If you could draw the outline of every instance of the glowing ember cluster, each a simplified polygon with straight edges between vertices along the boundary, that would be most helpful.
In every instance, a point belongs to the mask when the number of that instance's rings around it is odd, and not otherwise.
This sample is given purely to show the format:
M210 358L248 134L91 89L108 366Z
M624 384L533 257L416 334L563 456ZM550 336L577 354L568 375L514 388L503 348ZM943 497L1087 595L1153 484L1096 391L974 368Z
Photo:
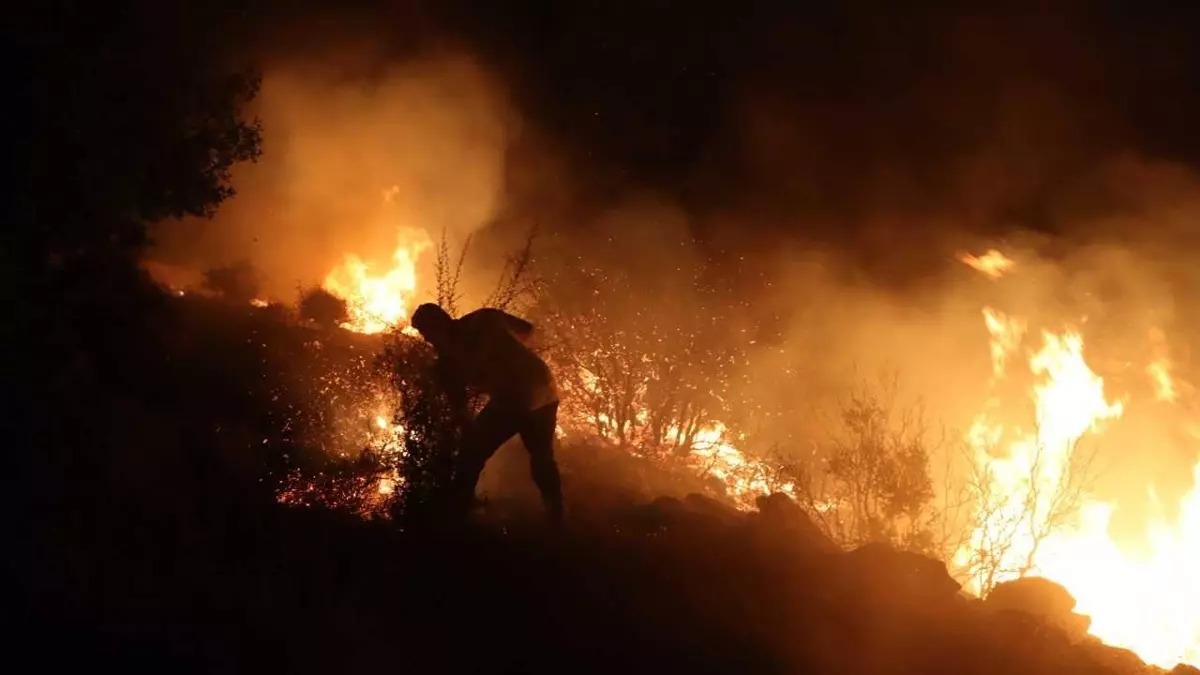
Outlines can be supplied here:
M376 366L373 353L348 357L323 354L334 349L318 341L306 343L311 371L297 374L293 382L299 392L277 392L276 398L298 398L303 402L287 407L279 424L282 440L297 442L300 448L319 450L318 457L310 457L303 468L293 468L282 480L275 497L282 503L303 506L317 506L356 513L365 517L387 517L399 479L397 468L402 452L403 429L392 422L400 403L385 373Z
M354 447L348 445L346 451L331 457L326 466L314 473L294 470L286 476L276 496L280 503L301 506L316 506L355 513L365 518L388 518L395 493L402 480L398 472L398 463L401 459L403 430L387 422L385 417L379 415L377 429L366 446Z
M325 401L324 407L314 401L314 409L322 410L322 421L335 441L320 444L327 458L326 465L315 472L294 470L286 478L277 496L281 503L305 506L319 506L357 513L365 517L387 517L400 480L397 468L403 449L403 429L392 424L400 403L387 378L360 363L341 372L323 376L319 394ZM351 253L325 277L322 288L345 301L348 317L340 327L353 332L371 335L406 327L417 288L417 262L432 243L424 230L402 229L388 266L377 270L361 258ZM364 397L349 394L365 387L369 391Z
M1133 650L1148 662L1168 668L1179 662L1200 665L1200 543L1200 463L1196 463L1193 490L1182 498L1176 519L1159 514L1144 525L1149 548L1137 554L1112 536L1109 526L1116 505L1094 498L1079 481L1081 446L1121 418L1129 402L1109 399L1102 379L1087 365L1082 334L1072 330L1041 332L1039 348L1028 353L1024 364L1035 379L1031 394L1035 413L1032 427L1025 429L999 423L992 414L1002 402L994 399L976 419L967 437L980 467L976 527L956 561L976 573L971 582L977 592L988 585L1028 574L1043 576L1064 586L1078 600L1076 611L1091 617L1090 632L1105 642ZM1027 333L1025 320L988 308L982 312L990 338L994 383L1011 375L1021 362ZM1178 386L1172 379L1162 341L1146 371L1160 400L1173 402ZM994 251L981 258L963 258L966 263L995 279L1014 264ZM982 553L996 558L987 562L994 576L988 580L971 567ZM1062 502L1074 493L1078 503Z

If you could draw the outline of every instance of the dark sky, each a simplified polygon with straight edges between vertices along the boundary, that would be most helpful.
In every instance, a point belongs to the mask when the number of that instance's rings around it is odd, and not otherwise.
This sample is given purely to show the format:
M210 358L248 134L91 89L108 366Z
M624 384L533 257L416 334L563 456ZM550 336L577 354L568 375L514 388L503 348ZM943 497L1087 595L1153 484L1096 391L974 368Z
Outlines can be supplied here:
M288 39L272 38L286 52L323 36L352 37L356 30L384 35L398 57L437 42L464 42L503 76L523 115L549 134L588 172L592 187L635 185L666 191L696 208L735 206L771 214L832 212L851 215L866 204L919 212L962 206L961 161L982 155L993 157L1003 196L993 199L1016 218L1034 222L1047 194L1062 192L1063 179L1122 152L1157 160L1200 163L1200 137L1193 125L1200 115L1200 53L1193 36L1200 33L1200 4L1179 2L1094 2L1004 3L1008 9L910 9L909 4L871 0L811 3L750 0L734 3L701 3L676 0L553 2L453 0L421 6L413 2L306 3L308 20L295 24ZM302 13L295 3L284 3L291 18Z
M1041 82L1060 90L1077 108L1079 124L1114 124L1143 149L1194 158L1200 146L1189 124L1199 110L1200 57L1194 38L1200 28L1200 9L1192 3L1038 2L1052 8L999 11L914 11L895 2L796 3L780 2L699 3L667 0L644 2L542 2L520 0L504 3L458 2L440 10L445 25L459 31L518 78L517 89L526 110L579 143L653 175L670 176L710 155L732 110L748 91L763 91L786 107L829 107L853 110L853 120L815 111L806 118L846 142L865 136L880 141L879 152L912 152L928 144L931 155L971 141L971 123L955 125L949 133L930 107L954 105L966 115L979 112L1006 89L1024 80Z
M952 3L902 3L880 0L811 3L755 0L726 3L673 0L346 0L217 0L192 4L246 17L220 34L231 50L267 58L294 58L323 45L383 44L396 61L440 45L467 48L499 74L522 115L570 159L580 184L600 197L631 186L665 192L693 211L760 213L764 223L819 213L850 221L870 213L978 213L983 220L1033 223L1050 201L1090 201L1070 196L1081 176L1106 159L1126 153L1147 160L1200 164L1200 41L1200 4L1191 2L1084 0L1003 3L1004 9L945 8ZM80 15L67 34L55 20L43 21L41 37L65 49L96 36L110 18L87 4L54 3L64 16ZM257 31L260 52L245 46ZM158 14L189 16L184 9ZM159 5L129 0L130 7Z
M1021 228L1054 232L1064 210L1113 210L1112 198L1096 169L1121 156L1200 167L1200 45L1200 3L1114 0L1003 3L1003 9L883 1L801 2L755 0L727 3L668 0L390 0L219 0L242 8L248 20L227 33L229 46L260 62L329 54L328 47L369 44L383 55L379 67L440 48L468 50L499 75L522 117L565 159L578 200L599 209L631 190L653 191L680 205L700 230L730 214L758 229L860 244L865 232L892 231L862 256L889 259L895 237L925 236L911 231L934 221L984 236ZM257 49L249 48L241 27L258 36Z

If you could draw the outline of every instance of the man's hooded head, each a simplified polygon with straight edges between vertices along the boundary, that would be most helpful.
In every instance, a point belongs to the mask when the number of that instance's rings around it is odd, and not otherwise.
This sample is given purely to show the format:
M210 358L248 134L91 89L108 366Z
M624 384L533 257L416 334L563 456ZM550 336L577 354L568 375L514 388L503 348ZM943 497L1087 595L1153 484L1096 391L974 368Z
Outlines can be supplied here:
M411 318L411 324L428 342L437 347L445 343L452 328L453 318L441 307L434 303L424 303L417 308Z

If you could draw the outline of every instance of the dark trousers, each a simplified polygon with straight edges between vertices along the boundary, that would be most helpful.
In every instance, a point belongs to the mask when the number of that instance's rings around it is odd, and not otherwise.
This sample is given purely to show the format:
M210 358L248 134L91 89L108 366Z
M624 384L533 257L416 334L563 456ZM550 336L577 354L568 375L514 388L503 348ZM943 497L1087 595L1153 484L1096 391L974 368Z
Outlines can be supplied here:
M556 520L561 518L563 509L561 482L553 451L558 402L531 411L492 400L478 414L466 432L455 470L455 492L462 505L473 502L476 484L487 461L503 443L515 435L519 435L529 454L532 477L540 492L549 516Z

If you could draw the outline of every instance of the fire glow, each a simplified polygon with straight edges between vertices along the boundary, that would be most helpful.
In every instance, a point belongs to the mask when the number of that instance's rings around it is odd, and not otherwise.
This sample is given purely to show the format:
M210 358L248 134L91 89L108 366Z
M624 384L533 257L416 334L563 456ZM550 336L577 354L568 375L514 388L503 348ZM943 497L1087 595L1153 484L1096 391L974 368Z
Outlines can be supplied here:
M331 271L324 279L323 288L346 302L349 317L341 326L346 329L367 334L381 333L406 321L413 308L412 301L417 289L417 262L422 253L432 245L427 234L422 230L405 229L400 232L400 241L390 257L391 266L375 273L368 263L355 255L346 255L342 264Z
M972 458L983 471L978 476L977 519L966 543L953 562L970 577L967 588L979 593L1000 582L1028 575L1041 576L1063 585L1077 600L1076 611L1091 618L1089 633L1106 643L1130 649L1149 663L1169 668L1177 663L1200 664L1200 576L1193 567L1200 558L1200 462L1193 469L1195 483L1176 510L1163 508L1144 523L1142 534L1149 545L1136 552L1130 544L1114 538L1109 527L1117 505L1094 497L1079 480L1081 453L1138 402L1113 398L1088 362L1084 334L1068 326L1052 330L1032 330L1027 318L986 306L980 310L988 341L993 386L1025 374L1034 378L1023 403L1033 402L1028 426L1002 421L995 412L1014 403L994 394L974 420L966 438ZM326 277L324 288L348 301L351 317L342 327L367 334L403 328L417 290L416 261L431 242L423 233L402 236L389 268L374 274L364 261L351 255ZM791 494L795 486L772 480L771 466L743 453L725 425L714 420L685 434L668 428L668 440L687 437L682 466L720 482L726 498L740 509L753 509L755 497L779 491ZM1163 336L1153 335L1154 348L1142 372L1150 381L1158 401L1173 404L1187 384L1175 379ZM993 281L1012 275L1018 263L994 249L981 256L961 255L961 260ZM399 477L392 474L371 477L371 503L390 500L399 485ZM577 432L623 437L603 412L595 412ZM380 438L399 439L387 410L372 410L368 418ZM970 562L981 550L991 557L991 577L983 578ZM1078 503L1063 504L1053 497L1065 488L1077 489ZM598 379L583 372L582 385L597 394ZM1037 521L1054 521L1053 526L1037 531ZM1000 549L994 544L1002 539L1010 543ZM637 448L624 447L619 450L638 454ZM633 415L642 424L647 412Z
M1090 633L1105 642L1132 650L1149 663L1169 668L1177 663L1200 664L1200 575L1194 564L1200 557L1200 462L1193 471L1196 480L1190 493L1182 496L1178 517L1170 519L1160 511L1144 524L1148 549L1137 553L1113 538L1108 528L1116 505L1094 498L1079 481L1081 445L1104 433L1105 426L1121 418L1129 402L1109 399L1102 380L1086 363L1083 336L1071 330L1041 333L1040 348L1030 353L1026 365L1037 381L1030 393L1036 416L1031 430L1004 427L985 412L977 417L967 439L978 463L985 468L982 494L991 495L991 502L977 505L984 515L970 537L970 550L994 550L993 542L1008 535L1013 545L999 552L994 579L972 578L973 590L1028 574L1045 577L1064 586L1077 600L1076 612L1091 617ZM983 313L990 340L994 380L1003 379L1020 361L1026 323L987 307ZM1173 400L1176 387L1162 354L1146 368L1160 400ZM1061 506L1055 495L1078 488L1080 501L1062 521L1039 532L1032 523L1053 519L1052 510ZM993 268L964 262L993 278ZM972 551L963 550L956 561L962 564Z
M991 249L978 257L968 253L960 255L960 260L990 278L998 279L1013 269L1015 262L996 249Z
M749 457L735 445L736 438L723 422L713 421L686 430L675 424L667 425L660 436L648 431L655 425L648 424L651 415L640 396L645 392L634 392L636 407L630 419L620 423L604 411L588 410L578 428L568 430L581 434L598 436L619 451L638 455L665 446L682 451L681 468L699 477L717 479L722 495L740 510L754 509L757 497L779 492L795 497L795 486L792 482L777 480L772 464ZM580 382L589 395L605 399L600 379L585 368L580 368Z

